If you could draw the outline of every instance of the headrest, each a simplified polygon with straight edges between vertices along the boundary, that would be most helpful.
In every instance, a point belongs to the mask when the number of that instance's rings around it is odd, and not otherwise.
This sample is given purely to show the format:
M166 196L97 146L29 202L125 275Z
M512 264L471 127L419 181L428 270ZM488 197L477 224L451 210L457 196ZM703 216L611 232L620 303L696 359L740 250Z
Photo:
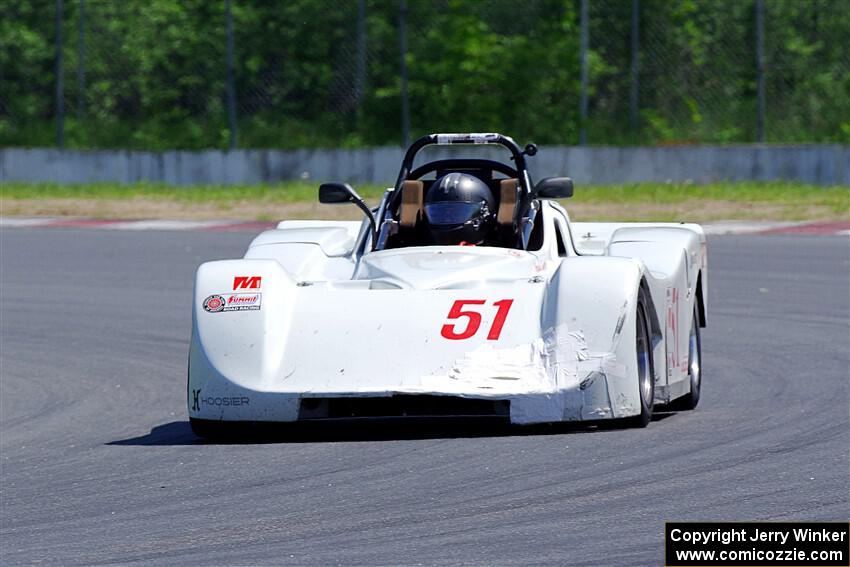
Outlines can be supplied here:
M500 180L500 199L497 217L498 225L509 226L513 225L519 189L518 179L514 178Z
M403 182L402 189L402 201L400 209L400 226L407 228L413 228L422 215L424 196L424 183L421 181L414 181L408 180Z

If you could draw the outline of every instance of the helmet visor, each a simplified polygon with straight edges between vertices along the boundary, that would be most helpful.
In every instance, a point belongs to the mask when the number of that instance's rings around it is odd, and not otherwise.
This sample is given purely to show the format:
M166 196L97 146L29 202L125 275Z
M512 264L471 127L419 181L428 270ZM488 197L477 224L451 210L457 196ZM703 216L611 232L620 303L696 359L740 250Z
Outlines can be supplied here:
M435 225L461 225L479 216L481 211L481 203L451 202L435 203L425 205L426 216L430 224Z

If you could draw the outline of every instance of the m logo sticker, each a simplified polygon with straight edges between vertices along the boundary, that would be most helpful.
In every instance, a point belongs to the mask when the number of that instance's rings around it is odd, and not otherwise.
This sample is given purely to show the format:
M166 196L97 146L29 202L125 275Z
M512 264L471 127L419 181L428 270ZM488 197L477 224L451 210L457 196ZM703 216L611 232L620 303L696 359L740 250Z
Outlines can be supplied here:
M261 276L235 276L233 283L233 290L244 289L259 289L261 286Z

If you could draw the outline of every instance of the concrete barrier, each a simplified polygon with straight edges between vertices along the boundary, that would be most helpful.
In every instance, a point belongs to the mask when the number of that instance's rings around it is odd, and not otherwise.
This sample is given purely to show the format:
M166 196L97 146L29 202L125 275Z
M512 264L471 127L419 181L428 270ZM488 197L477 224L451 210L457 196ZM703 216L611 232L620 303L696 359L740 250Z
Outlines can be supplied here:
M0 182L45 182L68 183L108 182L131 183L142 181L161 182L175 185L272 183L284 180L343 181L391 185L395 180L403 153L401 148L382 147L352 150L336 149L201 151L178 151L156 152L109 150L79 151L75 150L7 148L0 149ZM600 184L650 181L707 183L715 181L776 180L793 180L822 185L850 185L850 145L797 145L793 146L742 145L736 146L640 147L544 147L529 162L535 178L568 174L579 184ZM507 157L498 147L467 147L477 157ZM451 149L443 147L427 148L427 160L456 155L457 146Z

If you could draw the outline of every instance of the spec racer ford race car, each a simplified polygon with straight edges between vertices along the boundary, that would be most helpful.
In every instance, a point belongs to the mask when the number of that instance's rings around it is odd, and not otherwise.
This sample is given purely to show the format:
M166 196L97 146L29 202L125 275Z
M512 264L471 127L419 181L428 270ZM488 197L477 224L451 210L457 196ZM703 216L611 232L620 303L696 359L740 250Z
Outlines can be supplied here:
M618 419L639 427L649 424L655 404L674 404L683 410L696 407L700 394L700 328L706 324L707 273L705 236L699 225L663 223L571 223L567 211L552 199L571 197L573 182L567 177L547 178L533 184L525 160L537 152L533 144L522 149L508 136L489 134L433 134L416 140L405 154L397 180L372 211L348 184L323 184L318 191L321 203L355 203L366 214L363 222L288 220L254 238L243 259L208 262L198 268L195 284L188 384L188 411L193 430L204 437L228 432L239 423L271 423L369 418L434 417L497 417L515 424ZM438 159L413 168L415 155L428 145L497 144L511 152L511 163L475 158Z

